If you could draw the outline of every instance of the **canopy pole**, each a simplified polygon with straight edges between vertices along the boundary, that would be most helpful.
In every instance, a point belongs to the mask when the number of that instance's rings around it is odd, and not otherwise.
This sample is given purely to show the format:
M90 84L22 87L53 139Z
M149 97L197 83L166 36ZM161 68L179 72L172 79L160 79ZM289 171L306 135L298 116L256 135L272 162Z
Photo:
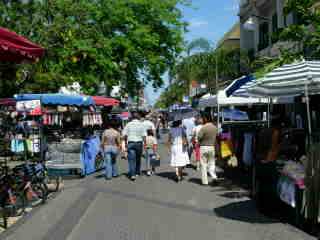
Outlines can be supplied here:
M311 132L312 134L311 118L310 104L309 99L308 85L306 83L305 86L305 93L306 101L307 113L308 129L310 143L312 143L312 139Z
M267 119L268 117L267 122L268 128L270 128L271 115L270 117L271 113L271 108L270 104L271 106L271 101L272 101L271 97L268 98L268 102L267 109L268 107L267 112Z
M220 106L218 101L217 104L217 128L219 132L220 118Z

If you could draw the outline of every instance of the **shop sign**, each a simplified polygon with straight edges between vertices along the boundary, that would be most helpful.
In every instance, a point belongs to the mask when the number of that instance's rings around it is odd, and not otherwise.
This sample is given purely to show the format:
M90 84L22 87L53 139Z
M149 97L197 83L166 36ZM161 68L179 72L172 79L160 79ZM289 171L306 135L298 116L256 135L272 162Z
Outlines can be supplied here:
M16 104L16 110L19 112L30 112L36 109L41 108L41 105L40 100L30 100L26 101L18 101Z

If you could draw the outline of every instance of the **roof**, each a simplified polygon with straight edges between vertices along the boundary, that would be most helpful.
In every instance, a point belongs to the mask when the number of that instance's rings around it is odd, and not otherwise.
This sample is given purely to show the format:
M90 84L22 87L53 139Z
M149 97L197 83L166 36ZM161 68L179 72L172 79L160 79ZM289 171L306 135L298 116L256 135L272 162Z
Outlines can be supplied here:
M240 24L238 21L237 23L233 25L231 29L226 33L225 34L222 38L222 39L219 40L217 46L218 44L218 48L222 46L226 41L231 40L239 40L240 42Z
M19 94L14 96L17 101L39 100L40 100L42 104L49 105L57 105L86 106L95 105L93 100L92 97L88 96L76 95L56 94Z

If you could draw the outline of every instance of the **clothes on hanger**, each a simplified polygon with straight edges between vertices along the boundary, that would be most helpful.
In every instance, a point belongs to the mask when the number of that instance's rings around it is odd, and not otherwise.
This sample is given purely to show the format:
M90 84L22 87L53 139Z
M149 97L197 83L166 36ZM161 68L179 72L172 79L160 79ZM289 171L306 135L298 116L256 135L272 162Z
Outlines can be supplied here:
M253 162L253 146L254 134L252 133L244 133L244 141L243 150L242 159L245 165L247 166L251 166Z
M44 125L53 126L53 125L62 126L63 114L61 113L47 113L43 115L43 123Z
M20 153L25 151L24 140L20 139L17 139L15 138L11 140L11 152L16 153Z
M102 117L100 113L84 113L83 116L83 126L93 126L97 125L101 126L103 124Z

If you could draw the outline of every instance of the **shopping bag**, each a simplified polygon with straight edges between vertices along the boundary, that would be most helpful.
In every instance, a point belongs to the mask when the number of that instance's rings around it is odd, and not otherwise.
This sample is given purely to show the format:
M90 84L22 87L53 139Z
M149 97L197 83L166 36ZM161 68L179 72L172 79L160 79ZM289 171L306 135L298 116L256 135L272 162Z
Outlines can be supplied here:
M152 167L159 167L160 165L160 156L157 154L153 154L153 157L152 155L150 163Z
M231 156L228 161L228 166L230 167L234 167L234 168L238 166L238 160L236 156Z
M221 157L224 158L230 157L232 154L232 152L229 145L226 141L222 141L220 145L221 151Z

